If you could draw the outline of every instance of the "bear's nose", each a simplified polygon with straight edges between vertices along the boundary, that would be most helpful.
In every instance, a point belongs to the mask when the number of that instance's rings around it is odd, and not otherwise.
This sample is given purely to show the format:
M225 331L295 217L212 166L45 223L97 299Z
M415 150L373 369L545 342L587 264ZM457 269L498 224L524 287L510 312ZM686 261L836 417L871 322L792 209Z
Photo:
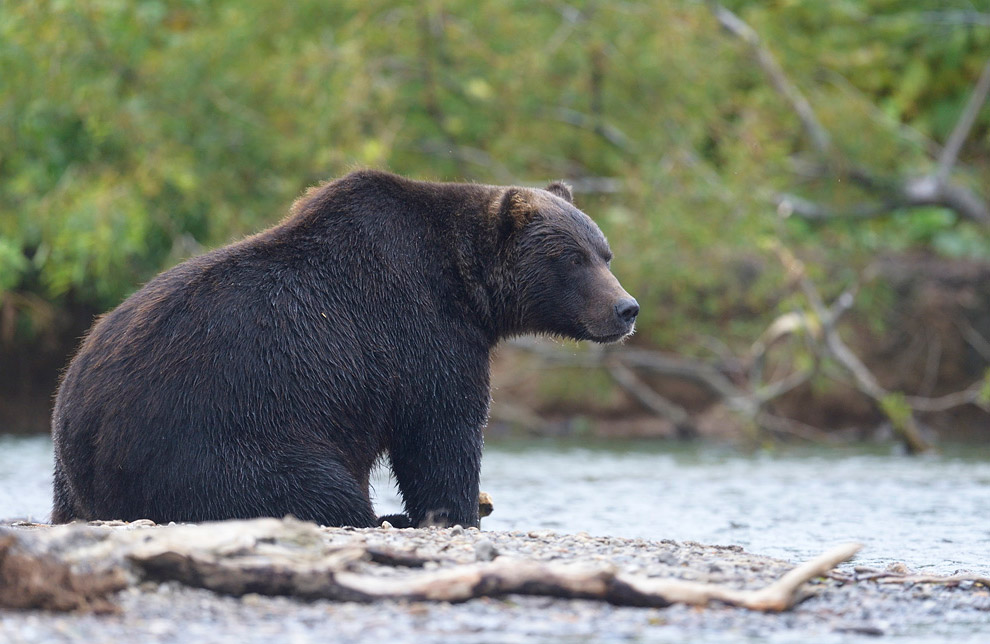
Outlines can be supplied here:
M628 324L634 322L639 312L639 306L636 300L632 298L626 298L619 301L615 306L616 315L617 315L619 319Z

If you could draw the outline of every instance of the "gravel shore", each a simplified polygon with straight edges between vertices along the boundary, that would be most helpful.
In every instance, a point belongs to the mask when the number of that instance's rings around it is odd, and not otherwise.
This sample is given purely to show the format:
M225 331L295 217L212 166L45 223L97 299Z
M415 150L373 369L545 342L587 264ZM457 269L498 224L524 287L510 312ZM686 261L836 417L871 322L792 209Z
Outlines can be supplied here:
M619 607L598 601L512 595L458 603L391 600L372 603L313 601L248 594L241 597L224 596L171 581L162 583L137 579L109 598L120 610L114 614L0 610L0 642L116 641L205 642L520 642L632 641L645 642L713 641L718 642L773 641L846 642L888 635L900 642L923 641L984 642L990 627L990 593L983 584L963 583L953 587L937 584L886 584L865 580L848 583L822 578L806 585L813 595L785 614L767 614L715 604L705 608L677 605L662 609ZM708 546L690 542L652 541L547 532L495 532L455 529L319 529L325 544L333 547L356 544L409 553L428 560L426 570L490 560L503 555L541 561L607 562L631 573L723 583L742 588L762 587L791 569L795 564L752 554L733 546ZM18 525L3 528L3 534L27 534L45 527ZM98 530L152 530L156 528L109 524ZM401 567L393 574L411 574ZM854 574L850 563L842 571Z

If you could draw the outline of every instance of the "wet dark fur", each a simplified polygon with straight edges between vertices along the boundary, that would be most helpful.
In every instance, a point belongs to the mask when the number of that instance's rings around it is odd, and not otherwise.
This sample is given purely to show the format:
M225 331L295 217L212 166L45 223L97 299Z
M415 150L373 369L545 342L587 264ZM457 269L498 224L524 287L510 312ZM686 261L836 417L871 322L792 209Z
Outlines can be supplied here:
M614 302L628 297L606 267L609 250L598 228L571 204L567 186L552 184L547 191L477 185L416 182L380 172L361 171L308 191L282 223L253 237L189 260L161 274L94 325L63 377L54 410L55 482L53 521L149 518L159 522L290 515L328 525L370 526L377 523L368 494L369 471L382 453L389 456L411 523L478 524L478 479L489 396L489 352L501 338L534 331L608 342L631 332L631 320L615 322Z

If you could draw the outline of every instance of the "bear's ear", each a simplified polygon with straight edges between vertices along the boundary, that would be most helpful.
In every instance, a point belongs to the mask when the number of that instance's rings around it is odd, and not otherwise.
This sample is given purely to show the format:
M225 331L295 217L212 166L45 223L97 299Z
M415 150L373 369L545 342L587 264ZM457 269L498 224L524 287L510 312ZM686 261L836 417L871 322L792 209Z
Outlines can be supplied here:
M530 201L529 196L525 190L515 187L506 189L501 198L499 205L498 218L499 227L505 234L521 229L532 220L537 210Z
M571 187L567 184L561 181L554 181L547 186L546 191L547 191L573 204L573 196Z

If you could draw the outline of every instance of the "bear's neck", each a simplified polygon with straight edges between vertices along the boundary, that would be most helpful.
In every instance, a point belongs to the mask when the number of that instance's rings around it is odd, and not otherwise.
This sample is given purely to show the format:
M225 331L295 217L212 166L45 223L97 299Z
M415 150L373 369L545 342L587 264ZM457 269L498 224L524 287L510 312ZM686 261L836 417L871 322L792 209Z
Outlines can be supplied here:
M526 334L531 331L524 322L524 312L521 308L516 274L514 268L516 261L512 245L503 240L501 244L497 228L486 213L479 213L475 222L466 222L466 227L478 232L476 236L464 235L455 235L456 238L466 240L455 250L456 265L476 319L485 330L492 348L502 340Z
M469 308L468 316L483 331L492 349L500 339L512 334L505 324L509 312L506 307L507 299L503 295L504 281L500 276L499 264L505 260L495 243L494 230L489 221L486 207L465 209L454 214L451 220L452 228L448 239L454 241L454 251L451 255Z

